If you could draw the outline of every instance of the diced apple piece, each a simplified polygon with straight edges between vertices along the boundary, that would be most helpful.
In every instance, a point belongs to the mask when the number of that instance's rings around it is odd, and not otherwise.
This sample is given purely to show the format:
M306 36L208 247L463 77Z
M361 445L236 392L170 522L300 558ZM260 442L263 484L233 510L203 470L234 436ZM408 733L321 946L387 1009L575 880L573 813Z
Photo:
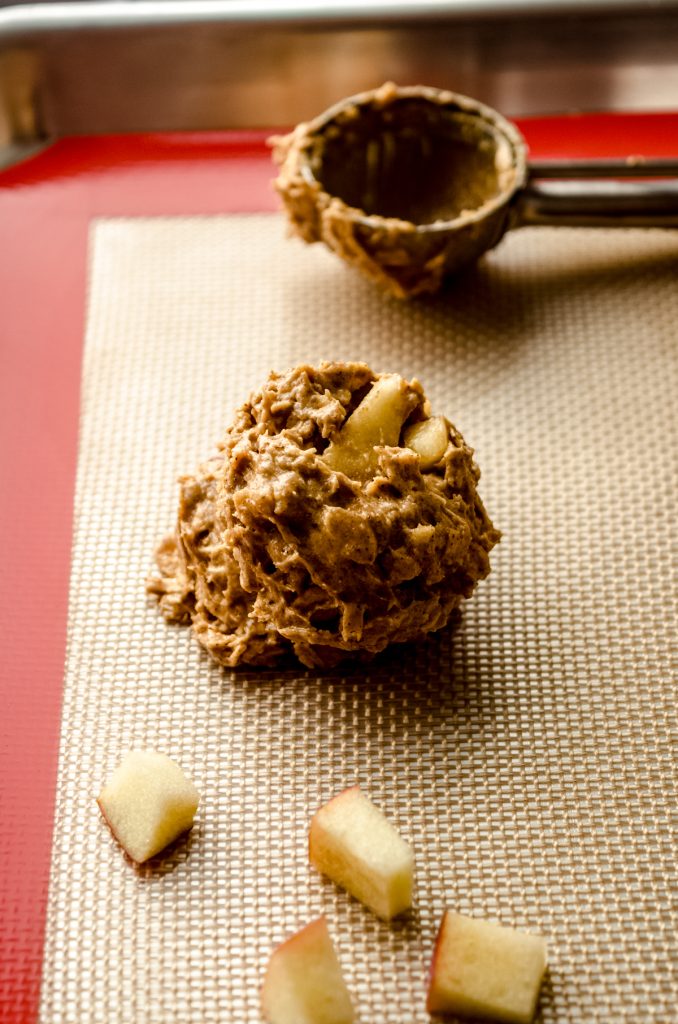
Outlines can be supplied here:
M443 917L437 938L431 968L427 1004L428 1013L449 1013L464 1017L490 1019L511 1024L530 1024L534 1017L540 988L547 961L545 941L541 936L523 932L488 921L466 917L448 910Z
M296 933L275 949L270 958L261 990L261 1011L269 1024L352 1024L354 1017L351 1001L324 917L320 917Z
M323 456L332 469L340 471L353 478L366 479L373 474L376 464L375 446L398 446L403 423L418 401L416 394L402 377L396 374L389 374L379 378L343 425L336 438L330 445Z
M309 859L315 867L358 899L384 920L389 920L410 908L412 900L414 861L411 848L381 812L358 787L354 786L337 795L317 812L311 821L309 843Z
M165 755L154 751L135 750L129 753L111 776L98 797L97 802L116 839L134 861L142 863L155 855L192 826L199 801L198 791L175 762Z
M429 469L441 459L447 449L448 439L448 426L443 416L436 416L413 424L406 429L403 439L405 446L411 448L420 458L420 466L422 470Z

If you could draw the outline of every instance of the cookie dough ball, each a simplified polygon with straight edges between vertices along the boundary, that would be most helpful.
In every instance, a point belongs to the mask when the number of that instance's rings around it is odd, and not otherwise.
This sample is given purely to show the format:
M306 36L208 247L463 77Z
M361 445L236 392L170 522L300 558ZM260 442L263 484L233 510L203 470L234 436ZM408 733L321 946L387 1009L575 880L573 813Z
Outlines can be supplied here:
M479 472L470 449L456 429L442 417L433 417L420 383L392 374L377 374L362 363L323 363L318 367L300 366L284 374L273 374L239 411L215 454L194 475L182 478L177 530L161 544L156 555L159 572L147 585L168 621L190 624L202 646L221 664L273 666L292 652L306 667L328 667L349 656L372 656L394 642L413 642L446 625L461 602L489 572L489 552L499 538L476 491Z

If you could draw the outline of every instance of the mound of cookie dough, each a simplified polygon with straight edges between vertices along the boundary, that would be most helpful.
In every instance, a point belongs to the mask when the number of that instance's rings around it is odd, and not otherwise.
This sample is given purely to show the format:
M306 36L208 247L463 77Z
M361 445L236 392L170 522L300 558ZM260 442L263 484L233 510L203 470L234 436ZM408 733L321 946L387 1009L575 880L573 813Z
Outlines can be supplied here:
M168 622L190 624L199 642L220 664L274 666L291 653L309 668L329 667L346 657L369 657L394 642L413 642L446 625L461 602L489 572L489 552L499 538L477 493L478 469L461 435L444 417L432 415L421 385L394 374L376 374L363 363L324 363L317 367L299 366L283 374L274 373L239 411L216 451L193 476L182 477L177 527L155 553L159 572L146 583Z

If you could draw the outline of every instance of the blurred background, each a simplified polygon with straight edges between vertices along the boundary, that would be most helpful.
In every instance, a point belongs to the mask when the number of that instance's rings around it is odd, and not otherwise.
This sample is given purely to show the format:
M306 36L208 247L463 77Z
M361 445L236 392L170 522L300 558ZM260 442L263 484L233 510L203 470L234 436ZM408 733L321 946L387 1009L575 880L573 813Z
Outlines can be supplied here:
M427 83L475 96L511 116L606 110L673 110L678 104L678 0L588 0L513 2L506 0L424 0L413 2L283 0L146 0L28 4L0 2L0 145L14 145L67 134L285 126L310 117L338 99L390 79L400 84Z

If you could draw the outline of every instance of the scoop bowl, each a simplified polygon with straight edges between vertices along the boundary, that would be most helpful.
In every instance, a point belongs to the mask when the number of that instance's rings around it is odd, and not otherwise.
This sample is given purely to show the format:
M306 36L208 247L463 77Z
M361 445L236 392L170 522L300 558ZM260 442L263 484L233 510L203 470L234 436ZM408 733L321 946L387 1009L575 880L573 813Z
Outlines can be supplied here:
M332 251L399 298L437 291L445 276L476 260L480 255L497 244L511 224L511 203L527 180L527 147L517 127L495 111L470 97L423 86L397 87L389 82L382 87L347 98L308 123L298 125L291 134L271 140L279 170L275 185L283 201L293 232L308 242L323 241Z

